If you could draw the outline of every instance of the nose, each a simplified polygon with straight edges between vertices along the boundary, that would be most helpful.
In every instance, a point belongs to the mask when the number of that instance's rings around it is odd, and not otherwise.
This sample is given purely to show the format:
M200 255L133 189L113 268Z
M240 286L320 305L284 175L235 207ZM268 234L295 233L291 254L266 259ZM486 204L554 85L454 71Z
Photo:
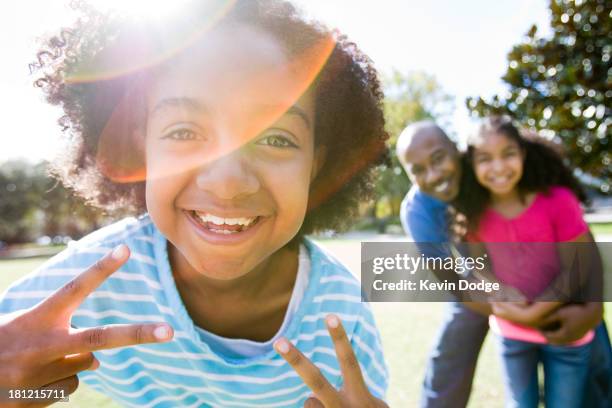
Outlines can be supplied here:
M212 194L220 199L229 200L248 196L257 192L261 185L256 173L251 167L248 162L248 157L245 156L241 149L237 149L220 157L211 162L204 164L199 170L196 179L196 183L197 187Z
M494 159L492 163L492 170L498 172L503 170L504 168L504 163L502 159Z
M428 185L429 186L438 182L440 178L440 173L435 169L431 168L426 171L425 179L426 185Z

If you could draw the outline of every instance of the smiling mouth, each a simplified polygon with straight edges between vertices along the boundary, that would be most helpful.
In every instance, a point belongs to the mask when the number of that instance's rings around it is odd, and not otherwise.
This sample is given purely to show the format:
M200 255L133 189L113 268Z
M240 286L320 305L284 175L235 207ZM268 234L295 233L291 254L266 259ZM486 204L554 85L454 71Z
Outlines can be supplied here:
M442 193L449 189L450 183L449 179L445 181L440 183L436 185L433 189L436 193Z
M221 217L208 213L193 210L189 210L188 213L193 220L204 229L216 234L226 235L237 234L249 230L260 221L261 216L251 217L241 217L233 218Z
M511 176L507 175L509 176L498 176L489 178L489 182L494 185L497 186L504 186L511 180Z

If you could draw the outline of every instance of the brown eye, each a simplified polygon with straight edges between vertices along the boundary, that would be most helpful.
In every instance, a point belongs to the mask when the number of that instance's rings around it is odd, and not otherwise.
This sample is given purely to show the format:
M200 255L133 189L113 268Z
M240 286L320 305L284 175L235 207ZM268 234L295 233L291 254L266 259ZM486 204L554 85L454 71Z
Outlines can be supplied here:
M203 136L196 132L190 129L184 128L173 130L164 135L161 139L167 139L180 141L199 140L204 140Z
M433 165L437 165L441 164L445 157L446 156L442 153L438 154L436 154L436 155L432 157L432 163Z
M292 141L291 141L289 137L284 135L280 133L273 133L275 134L270 134L263 137L256 142L256 144L278 148L297 148L298 146Z
M410 173L412 173L414 175L418 175L422 173L423 172L423 168L419 167L413 167L410 169Z

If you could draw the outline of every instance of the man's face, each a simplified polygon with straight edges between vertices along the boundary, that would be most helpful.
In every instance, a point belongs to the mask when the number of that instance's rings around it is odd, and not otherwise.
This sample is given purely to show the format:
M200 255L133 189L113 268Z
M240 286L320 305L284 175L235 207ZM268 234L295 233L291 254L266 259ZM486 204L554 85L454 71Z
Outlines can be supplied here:
M201 275L222 280L235 279L248 273L291 240L299 230L306 214L310 183L317 169L317 153L314 147L314 97L311 89L295 101L293 92L288 93L296 79L290 70L271 73L270 68L286 65L285 56L279 46L273 42L263 45L251 35L245 35L239 40L226 43L222 54L217 47L205 49L197 56L173 65L170 70L158 76L149 91L146 143L147 178L146 183L146 198L147 208L155 224L172 245L171 250Z
M400 159L411 181L418 186L421 191L442 201L448 202L453 200L458 195L461 173L461 169L458 151L452 142L435 132L431 131L422 131L413 137L409 145Z

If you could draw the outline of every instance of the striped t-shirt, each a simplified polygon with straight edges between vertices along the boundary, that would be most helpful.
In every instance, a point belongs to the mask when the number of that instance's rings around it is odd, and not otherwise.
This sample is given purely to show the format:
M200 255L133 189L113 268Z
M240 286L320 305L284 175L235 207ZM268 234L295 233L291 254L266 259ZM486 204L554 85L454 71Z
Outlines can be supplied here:
M213 352L201 338L181 299L173 279L166 248L168 243L147 215L138 219L129 218L94 232L51 259L34 272L13 284L0 298L0 314L27 308L39 302L120 243L126 243L131 251L131 258L83 302L72 318L72 325L77 328L126 323L168 322L176 333L171 343L149 344L94 352L101 365L96 371L81 372L80 379L123 405L138 407L301 407L311 392L290 366L273 350L257 356L238 359ZM379 336L369 305L361 302L361 289L358 282L345 267L312 242L305 240L311 266L309 281L299 308L289 321L284 335L313 361L332 384L339 387L342 380L332 341L323 321L327 313L335 313L341 318L359 362L370 391L379 398L383 398L389 381Z

